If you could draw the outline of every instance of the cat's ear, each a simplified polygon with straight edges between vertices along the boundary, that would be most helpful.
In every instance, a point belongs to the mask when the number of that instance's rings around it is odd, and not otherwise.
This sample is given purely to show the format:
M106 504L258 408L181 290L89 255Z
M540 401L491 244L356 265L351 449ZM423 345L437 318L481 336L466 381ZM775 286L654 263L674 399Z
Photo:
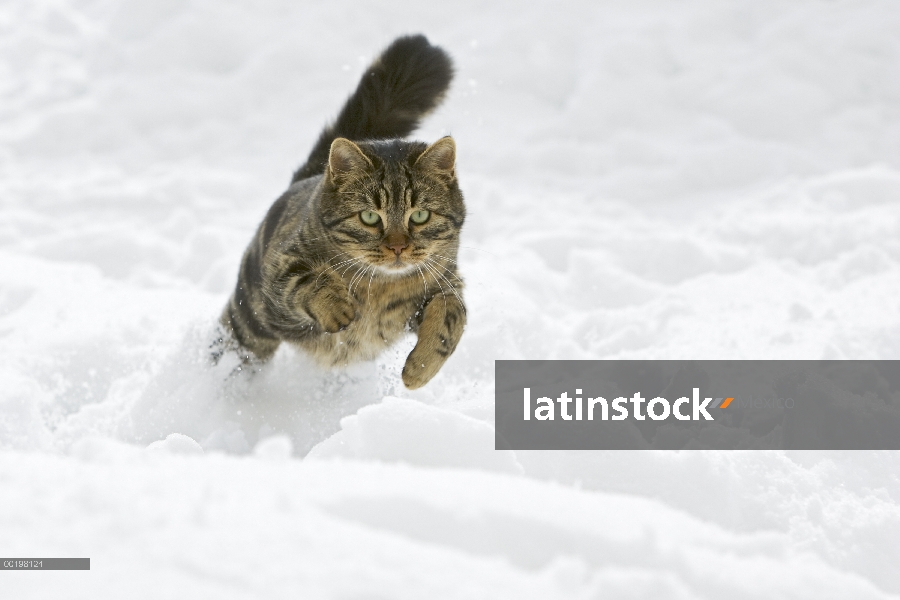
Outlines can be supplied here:
M374 168L373 164L357 145L345 138L338 137L332 142L329 153L328 166L329 173L332 179L339 182L356 172L364 172Z
M428 172L440 175L452 180L455 176L456 147L454 140L449 135L440 139L431 145L420 155L415 164L416 167Z

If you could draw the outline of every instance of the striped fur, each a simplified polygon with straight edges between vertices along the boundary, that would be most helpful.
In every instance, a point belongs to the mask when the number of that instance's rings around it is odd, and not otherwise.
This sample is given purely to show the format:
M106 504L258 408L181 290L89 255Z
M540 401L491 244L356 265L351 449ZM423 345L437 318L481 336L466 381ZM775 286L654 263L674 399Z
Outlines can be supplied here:
M456 259L465 210L455 171L455 144L449 136L430 145L392 138L408 134L424 114L439 104L452 76L449 58L420 35L396 40L372 66L334 124L324 131L306 163L295 174L291 187L272 205L243 256L236 288L220 319L229 335L226 345L238 351L246 363L270 358L282 341L297 345L326 367L373 359L410 330L419 337L403 368L403 383L412 390L429 382L454 350L464 330L466 314ZM362 217L378 215L378 223L367 224Z

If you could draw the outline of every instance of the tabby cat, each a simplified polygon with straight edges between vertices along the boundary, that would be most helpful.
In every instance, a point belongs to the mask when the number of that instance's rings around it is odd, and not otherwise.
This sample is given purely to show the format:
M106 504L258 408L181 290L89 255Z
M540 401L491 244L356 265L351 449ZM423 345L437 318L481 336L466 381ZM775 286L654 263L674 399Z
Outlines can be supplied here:
M399 139L412 133L421 118L440 104L452 77L452 64L447 54L420 35L397 38L369 68L332 125L325 128L306 162L295 172L290 187L271 207L242 258L236 288L221 317L225 346L237 350L244 362L266 361L283 341L299 346L325 367L372 359L410 330L417 334L417 343L405 362L401 378L408 389L420 388L433 378L458 344L467 319L457 261L460 228L466 213L455 170L455 142L447 136L430 145Z

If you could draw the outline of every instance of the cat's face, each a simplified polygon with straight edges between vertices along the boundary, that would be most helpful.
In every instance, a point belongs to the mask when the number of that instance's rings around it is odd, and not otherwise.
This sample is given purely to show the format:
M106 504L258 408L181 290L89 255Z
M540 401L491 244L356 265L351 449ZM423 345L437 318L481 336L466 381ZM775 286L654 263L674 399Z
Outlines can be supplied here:
M452 138L446 137L427 147L422 142L391 141L354 143L340 137L332 144L320 208L322 218L331 238L344 253L338 259L346 264L350 273L365 273L364 269L382 275L407 275L440 267L452 267L458 246L459 232L465 217L464 202L455 177L455 145Z

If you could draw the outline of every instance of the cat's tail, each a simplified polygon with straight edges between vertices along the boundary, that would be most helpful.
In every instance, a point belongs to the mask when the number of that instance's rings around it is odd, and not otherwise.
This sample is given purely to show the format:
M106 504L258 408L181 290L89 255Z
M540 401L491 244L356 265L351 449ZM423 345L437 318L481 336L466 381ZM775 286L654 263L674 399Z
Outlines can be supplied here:
M328 157L331 144L338 136L352 140L379 139L405 137L415 130L421 119L440 103L452 79L453 69L451 60L445 51L429 43L424 35L416 35L397 38L366 70L357 88L345 104L334 123L324 129L306 162L294 173L291 183L323 173Z

